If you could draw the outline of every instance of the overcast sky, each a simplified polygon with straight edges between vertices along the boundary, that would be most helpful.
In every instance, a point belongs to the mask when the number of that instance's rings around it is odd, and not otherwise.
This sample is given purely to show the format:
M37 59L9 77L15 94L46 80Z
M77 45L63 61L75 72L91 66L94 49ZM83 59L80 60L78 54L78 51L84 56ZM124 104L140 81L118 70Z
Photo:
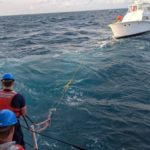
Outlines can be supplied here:
M98 10L102 9L119 8L123 8L127 7L129 3L131 3L132 0L0 0L0 14L1 16L6 15L25 14L38 13L42 13L61 12L76 11L85 10Z

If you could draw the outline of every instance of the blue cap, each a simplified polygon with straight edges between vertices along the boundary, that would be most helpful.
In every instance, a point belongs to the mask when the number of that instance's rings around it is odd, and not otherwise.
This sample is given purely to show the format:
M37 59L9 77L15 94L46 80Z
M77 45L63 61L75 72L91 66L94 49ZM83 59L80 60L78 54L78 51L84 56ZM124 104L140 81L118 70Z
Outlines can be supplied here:
M4 127L11 126L17 123L16 115L11 111L7 109L3 109L5 110L1 110L0 113L0 127Z
M5 80L10 80L14 81L15 80L13 75L10 73L6 73L2 76L2 80L0 81Z

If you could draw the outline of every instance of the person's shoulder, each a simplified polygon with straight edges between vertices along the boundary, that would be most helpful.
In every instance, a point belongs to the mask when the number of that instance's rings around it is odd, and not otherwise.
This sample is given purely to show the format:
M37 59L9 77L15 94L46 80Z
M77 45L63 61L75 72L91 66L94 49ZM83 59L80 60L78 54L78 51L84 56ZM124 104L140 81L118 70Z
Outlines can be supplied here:
M16 145L17 150L25 150L21 145L17 144Z
M13 146L12 144L8 150L25 150L22 146L18 144L14 144Z
M24 100L24 96L22 94L18 93L16 93L15 97L19 98L23 98Z
M14 101L25 101L25 99L23 95L19 93L16 93L13 98L14 99L16 100Z
M11 106L15 108L21 108L25 106L26 104L25 105L25 100L23 96L21 94L17 93L14 97L12 101Z
M0 150L2 149L9 150L26 150L20 145L16 144L16 142L14 141L10 141L12 142L3 143L5 144L0 144Z

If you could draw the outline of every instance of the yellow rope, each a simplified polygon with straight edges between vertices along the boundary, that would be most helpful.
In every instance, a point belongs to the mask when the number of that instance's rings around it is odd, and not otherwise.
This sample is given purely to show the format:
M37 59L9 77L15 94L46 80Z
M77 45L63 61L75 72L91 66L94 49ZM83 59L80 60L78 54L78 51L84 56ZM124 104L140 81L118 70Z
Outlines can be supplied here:
M69 80L64 87L64 90L67 91L73 82L73 80Z
M77 73L78 71L79 73L79 69L80 70L83 63L80 63L79 67L77 69L74 73L71 79L69 80L68 81L65 85L64 88L64 92L66 92L72 84L75 77Z
M74 79L76 75L80 70L83 64L82 61L79 66L78 66L76 70L73 74L71 79L67 81L68 82L64 85L64 89L62 95L61 95L59 103L55 104L56 105L52 108L57 108L61 100L62 101L64 98L66 93L73 83Z

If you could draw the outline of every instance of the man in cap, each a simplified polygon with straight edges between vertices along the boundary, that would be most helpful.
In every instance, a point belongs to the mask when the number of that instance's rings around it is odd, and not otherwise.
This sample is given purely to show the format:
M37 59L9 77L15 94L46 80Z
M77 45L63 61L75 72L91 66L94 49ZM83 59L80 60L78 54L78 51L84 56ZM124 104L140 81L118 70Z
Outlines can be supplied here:
M25 101L24 97L20 94L19 94L14 91L13 90L15 78L14 77L11 73L5 73L2 77L1 81L2 83L2 90L0 90L0 110L7 109L11 110L12 111L16 114L17 119L17 123L15 125L15 130L13 138L14 141L16 141L16 143L22 145L24 148L25 146L25 144L23 138L23 134L19 120L20 115L21 116L25 116L26 114L26 108Z
M16 125L17 121L15 114L11 111L6 109L2 110L0 112L0 150L24 150L24 148L20 145L16 144L14 140L13 142L13 136L15 128L15 123Z

